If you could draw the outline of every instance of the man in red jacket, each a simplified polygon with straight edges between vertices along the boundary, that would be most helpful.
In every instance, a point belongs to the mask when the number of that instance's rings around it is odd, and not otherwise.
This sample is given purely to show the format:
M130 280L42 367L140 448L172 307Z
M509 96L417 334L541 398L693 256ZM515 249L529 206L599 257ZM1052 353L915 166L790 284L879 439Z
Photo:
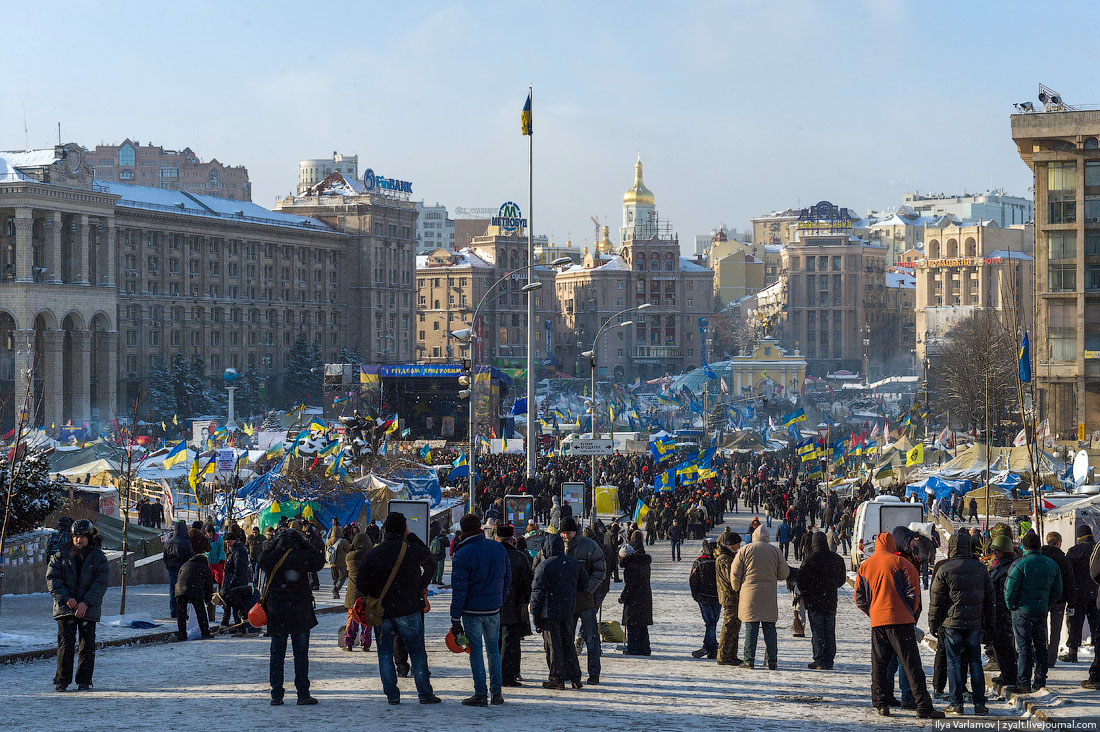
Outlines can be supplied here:
M874 554L860 565L854 596L855 603L860 610L869 616L871 623L872 677L872 703L881 716L890 716L889 701L886 697L888 663L891 653L896 654L910 684L917 706L917 717L924 719L943 719L945 714L934 708L926 686L926 681L913 628L920 609L919 575L912 563L894 554L896 548L893 536L888 532L883 532L876 537Z

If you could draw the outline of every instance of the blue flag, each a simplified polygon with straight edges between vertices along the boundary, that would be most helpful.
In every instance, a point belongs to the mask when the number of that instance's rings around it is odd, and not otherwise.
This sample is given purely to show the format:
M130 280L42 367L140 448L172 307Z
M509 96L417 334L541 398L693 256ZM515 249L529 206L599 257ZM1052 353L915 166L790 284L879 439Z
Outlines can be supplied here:
M1031 383L1032 378L1031 373L1029 338L1028 332L1025 331L1018 358L1019 362L1019 378L1022 383Z
M708 378L717 380L718 376L708 363L704 361L703 364L703 369L704 375Z
M527 397L516 399L512 407L511 412L512 415L522 415L527 413L528 409Z
M806 421L806 417L804 409L800 408L782 417L782 422L784 426L789 426L799 422Z

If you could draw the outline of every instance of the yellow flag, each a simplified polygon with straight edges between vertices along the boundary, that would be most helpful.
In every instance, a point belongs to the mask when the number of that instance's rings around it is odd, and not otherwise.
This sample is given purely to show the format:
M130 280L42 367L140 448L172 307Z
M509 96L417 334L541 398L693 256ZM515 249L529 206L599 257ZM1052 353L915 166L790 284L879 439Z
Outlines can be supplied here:
M243 432L250 437L254 435L254 426L250 423L245 423L243 427Z
M281 507L277 501L273 501L270 507L270 513L281 513Z
M924 463L923 444L918 444L906 453L906 467Z
M173 419L173 424L177 426L178 426L178 415L174 414Z
M301 513L302 517L308 520L312 520L314 516L313 510L310 504L307 503Z

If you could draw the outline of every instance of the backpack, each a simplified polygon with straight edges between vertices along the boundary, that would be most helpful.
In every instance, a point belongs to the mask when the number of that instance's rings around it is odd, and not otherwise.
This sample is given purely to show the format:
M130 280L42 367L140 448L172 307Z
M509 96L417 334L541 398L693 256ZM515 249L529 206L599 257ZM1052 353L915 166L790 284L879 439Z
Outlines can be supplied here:
M326 559L329 564L335 564L337 560L337 554L338 550L339 542L337 542L329 546L326 551Z

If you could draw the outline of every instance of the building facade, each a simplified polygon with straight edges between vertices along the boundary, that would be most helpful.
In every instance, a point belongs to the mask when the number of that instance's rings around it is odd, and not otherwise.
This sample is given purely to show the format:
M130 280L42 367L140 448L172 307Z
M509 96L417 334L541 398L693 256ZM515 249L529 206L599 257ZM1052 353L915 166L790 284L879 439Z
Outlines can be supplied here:
M416 202L417 216L416 236L418 253L423 254L438 248L444 248L454 250L455 240L455 222L450 218L447 208L438 204L434 206L427 206L422 202Z
M340 173L347 179L356 181L359 177L357 155L346 155L334 151L331 158L299 160L299 170L297 192L298 196L306 193L308 189L318 184L336 172Z
M1036 320L1031 345L1036 393L1041 417L1049 420L1050 433L1060 440L1089 436L1100 428L1100 141L1100 111L1069 110L1011 115L1011 134L1022 160L1031 168L1034 178L1035 207L1034 211Z
M1015 322L1019 328L1030 329L1032 324L1034 263L1031 225L1002 228L992 221L955 223L942 219L938 224L927 224L923 232L924 250L918 254L916 250L909 252L910 259L896 264L911 268L915 279L915 350L917 362L922 364L937 355L944 339L955 324L981 310L995 310L1009 328Z
M127 139L118 145L101 145L85 153L95 179L170 190L182 190L200 194L251 202L251 187L247 169L243 166L227 166L215 160L204 162L189 148L177 151L150 144L146 145Z
M203 356L208 375L217 378L225 367L244 368L253 360L262 375L275 376L285 368L292 345L300 332L329 359L353 340L358 322L351 320L338 276L347 266L347 238L318 220L268 211L252 203L179 191L96 180L86 151L74 143L47 150L0 154L0 248L5 273L0 283L0 391L24 395L27 365L34 364L33 419L35 424L85 423L104 425L115 415L126 413L141 390L153 360ZM10 428L14 409L0 410L0 421Z
M301 195L282 199L276 203L276 211L317 220L346 236L345 257L337 276L337 285L346 302L348 319L356 326L349 330L348 347L356 349L366 363L401 363L413 359L416 349L414 325L416 309L415 271L417 207L404 194L365 189L362 181L335 172Z
M765 284L766 265L762 258L756 256L765 246L728 239L723 231L717 231L706 251L707 266L714 272L715 300L715 309L719 310L729 303L737 301L762 289Z
M654 196L644 183L641 159L636 163L634 183L624 195L619 249L612 252L606 233L598 251L586 251L583 262L561 270L554 279L560 313L556 327L563 371L584 375L588 369L576 366L581 352L595 348L598 378L620 381L647 379L696 367L702 362L706 342L705 321L713 312L713 272L701 264L680 256L679 241L668 223L658 217ZM606 327L596 343L596 334L616 312L645 303L652 307L617 317L618 322L632 322L628 327Z
M952 216L961 221L993 220L1002 228L1030 223L1033 219L1033 204L1032 199L1010 195L1003 189L995 189L976 194L965 193L958 195L906 193L903 197L903 209L907 209L918 216L938 217L943 216Z

